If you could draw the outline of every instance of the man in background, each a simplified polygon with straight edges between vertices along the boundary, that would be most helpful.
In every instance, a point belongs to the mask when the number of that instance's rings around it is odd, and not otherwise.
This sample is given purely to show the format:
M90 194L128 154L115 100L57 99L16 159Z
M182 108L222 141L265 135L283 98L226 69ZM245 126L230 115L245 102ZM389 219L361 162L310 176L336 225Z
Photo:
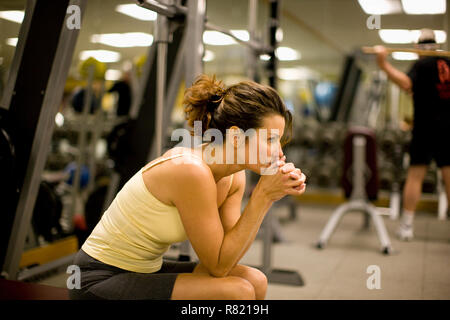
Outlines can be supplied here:
M114 83L112 87L108 91L109 93L116 92L118 93L118 97L117 108L116 112L117 116L128 116L130 109L132 101L131 78L130 71L124 71L121 79Z
M414 116L412 134L412 139L410 147L410 164L403 192L403 210L400 224L397 234L401 240L413 240L413 228L414 214L422 192L422 184L431 161L435 160L437 165L442 171L448 202L450 204L450 62L448 58L435 56L421 57L411 68L408 73L404 73L391 65L387 60L388 53L383 46L376 46L377 62L380 68L386 73L390 80L397 84L400 88L412 94L414 106ZM417 45L418 49L429 50L435 50L439 48L436 42L434 31L429 29L422 29Z

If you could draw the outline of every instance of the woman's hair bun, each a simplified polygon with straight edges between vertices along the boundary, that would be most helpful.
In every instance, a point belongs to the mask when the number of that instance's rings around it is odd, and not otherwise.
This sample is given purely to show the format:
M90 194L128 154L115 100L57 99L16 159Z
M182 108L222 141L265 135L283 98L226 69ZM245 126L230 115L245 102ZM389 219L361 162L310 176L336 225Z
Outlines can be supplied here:
M208 129L211 121L212 115L219 106L222 101L226 91L226 89L222 81L216 80L215 76L210 77L206 75L201 75L196 80L191 87L186 90L184 96L183 104L185 107L186 119L191 127L194 127L194 121L202 121L202 134Z

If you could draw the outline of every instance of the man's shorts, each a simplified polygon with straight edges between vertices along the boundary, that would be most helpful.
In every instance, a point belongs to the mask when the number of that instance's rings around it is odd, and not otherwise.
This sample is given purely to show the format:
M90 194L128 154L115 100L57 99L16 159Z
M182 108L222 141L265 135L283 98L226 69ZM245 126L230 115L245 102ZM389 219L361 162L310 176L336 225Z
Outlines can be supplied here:
M429 165L434 158L438 167L450 166L450 142L446 135L417 134L418 133L413 132L410 146L409 150L410 156L410 165Z

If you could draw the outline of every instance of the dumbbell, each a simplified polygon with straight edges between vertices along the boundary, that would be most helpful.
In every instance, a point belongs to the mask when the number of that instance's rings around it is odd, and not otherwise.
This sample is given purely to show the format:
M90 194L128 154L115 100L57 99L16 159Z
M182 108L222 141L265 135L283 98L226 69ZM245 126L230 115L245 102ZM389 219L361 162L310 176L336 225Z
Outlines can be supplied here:
M384 161L380 166L379 174L380 188L386 190L390 190L395 178L394 173L394 167L392 163L388 161Z
M400 131L399 134L399 140L401 144L403 153L404 152L408 152L412 137L412 132L410 131Z
M317 121L311 118L310 118L308 119L307 119L297 128L296 133L297 138L299 143L304 146L308 148L310 148L317 147L319 143L318 142L319 134L318 136L319 125Z
M79 185L81 189L82 189L87 186L89 182L90 176L89 168L85 165L82 165L80 169L80 183ZM77 166L78 165L74 162L70 162L66 167L64 171L67 173L68 177L66 183L72 186L75 178L75 173Z
M379 143L381 150L389 154L392 153L396 144L399 143L399 137L396 131L391 129L387 129L381 134L380 138Z
M320 136L320 141L322 145L323 148L327 149L338 146L341 144L342 133L342 129L340 125L337 123L331 123L329 124L324 124L320 131L321 135Z
M329 155L325 156L322 160L318 162L318 165L316 169L318 182L318 185L324 187L328 187L333 181L333 180L337 175L337 171L338 165L337 160L333 157Z

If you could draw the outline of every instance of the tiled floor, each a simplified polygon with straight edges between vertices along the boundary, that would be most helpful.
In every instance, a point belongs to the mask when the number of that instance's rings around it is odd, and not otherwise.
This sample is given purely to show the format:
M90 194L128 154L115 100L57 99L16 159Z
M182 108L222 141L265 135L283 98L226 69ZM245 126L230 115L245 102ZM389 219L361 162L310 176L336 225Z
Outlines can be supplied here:
M349 213L343 219L325 249L319 250L314 246L334 207L304 206L299 203L296 220L282 224L282 232L287 241L272 245L272 268L296 270L306 283L302 287L270 283L268 288L267 299L445 299L450 299L450 220L438 221L437 216L431 213L418 213L415 220L416 239L411 242L400 242L395 238L394 233L398 222L383 216L395 252L388 256L382 254L376 233L372 226L367 230L362 229L363 218L360 213ZM262 240L258 238L241 261L241 263L257 266L262 264ZM367 281L371 274L367 273L367 266L375 265L380 268L380 289L367 289ZM67 275L61 274L40 282L52 285L65 286ZM272 211L275 216L285 219L288 215L288 207L279 207ZM171 249L168 254L176 254L176 249Z
M397 223L384 216L385 223L391 237L394 253L388 256L381 254L379 242L373 227L366 230L362 229L363 221L362 213L348 213L341 222L325 249L319 250L314 246L333 208L329 207L298 207L298 220L283 225L283 232L289 242L273 245L273 264L275 268L293 269L299 271L305 282L305 286L297 287L275 284L269 284L267 299L450 299L450 221L438 221L435 215L429 213L417 214L415 221L416 231L416 239L411 242L399 242L394 235ZM242 262L256 265L261 259L262 251L261 241L256 241ZM372 274L366 273L369 265L379 266L381 288L368 290L367 281ZM275 213L281 216L287 216L287 209L279 208Z

